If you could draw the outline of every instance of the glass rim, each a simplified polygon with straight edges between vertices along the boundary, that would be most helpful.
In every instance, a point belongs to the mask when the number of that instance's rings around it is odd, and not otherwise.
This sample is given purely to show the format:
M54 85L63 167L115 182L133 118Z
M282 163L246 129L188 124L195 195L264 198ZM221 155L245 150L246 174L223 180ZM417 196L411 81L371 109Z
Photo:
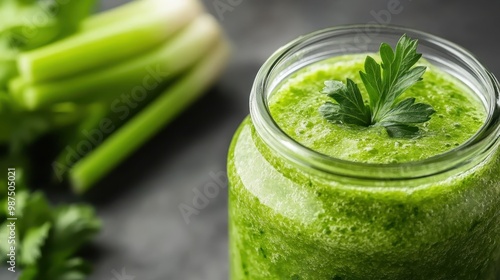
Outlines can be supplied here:
M279 49L267 59L259 71L253 85L250 97L250 115L257 132L265 143L285 158L301 166L328 174L363 179L400 180L421 178L439 174L452 170L469 163L482 155L484 159L498 141L500 129L500 109L499 84L495 77L467 50L447 40L425 32L403 27L388 25L366 24L362 25L347 25L329 28L310 33L294 40ZM453 54L463 61L481 77L480 83L488 88L488 96L492 98L487 111L487 117L483 125L474 136L458 147L437 155L422 160L396 163L370 163L356 162L332 157L306 147L289 136L282 130L274 120L268 108L268 100L267 89L270 74L283 60L292 55L302 47L319 39L334 38L335 36L360 33L362 29L367 30L377 30L376 34L408 35L422 42L434 43L447 52Z

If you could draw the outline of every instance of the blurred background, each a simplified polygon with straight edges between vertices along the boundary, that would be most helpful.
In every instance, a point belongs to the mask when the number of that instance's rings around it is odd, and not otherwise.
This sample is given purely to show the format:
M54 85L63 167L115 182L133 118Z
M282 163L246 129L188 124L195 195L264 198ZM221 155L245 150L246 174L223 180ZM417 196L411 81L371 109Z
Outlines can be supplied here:
M226 154L232 135L241 121L248 113L248 97L253 80L260 66L274 50L301 35L323 28L346 24L375 22L395 24L428 32L452 41L470 50L488 68L498 77L500 73L500 40L497 28L500 24L500 1L416 0L307 0L203 0L207 10L216 17L225 30L233 46L233 55L228 67L211 91L193 105L96 186L87 199L97 207L98 215L104 220L104 227L93 247L86 253L95 265L91 280L166 280L219 280L228 279L227 226L227 190L225 185L221 185L220 194L209 200L208 205L198 212L187 217L181 214L182 205L191 205L196 192L208 184L225 180ZM124 0L103 0L100 9L105 10L129 1ZM387 15L388 5L399 3L400 13Z

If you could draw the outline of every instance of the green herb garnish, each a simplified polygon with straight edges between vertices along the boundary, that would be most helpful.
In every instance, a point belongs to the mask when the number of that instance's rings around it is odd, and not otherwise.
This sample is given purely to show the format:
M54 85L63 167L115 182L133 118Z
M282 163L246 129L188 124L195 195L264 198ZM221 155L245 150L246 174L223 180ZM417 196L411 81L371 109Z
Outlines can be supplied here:
M417 52L418 41L403 35L398 42L394 51L386 42L381 44L380 49L381 65L368 55L364 66L365 72L360 71L360 75L369 97L369 105L366 105L357 84L350 79L346 79L346 84L335 80L326 81L323 93L334 99L337 103L328 102L320 107L320 111L326 119L332 122L368 127L373 126L384 126L390 137L399 138L417 137L419 129L415 124L427 122L435 111L430 105L422 103L415 103L415 98L408 98L397 102L398 97L417 82L421 80L426 70L424 66L413 67L422 55Z
M13 216L7 206L13 201L7 196L7 188L0 189L0 246L0 261L6 269L11 268L13 263L8 263L12 249L15 249L16 261L14 270L20 273L18 280L38 280L42 279L53 280L82 280L87 279L90 272L89 264L81 256L80 252L97 233L101 227L101 222L97 217L93 208L85 204L75 204L52 206L47 198L40 192L30 192L26 184L24 161L18 159L6 158L0 160L0 169L5 171L9 167L16 166L16 172L15 217L15 238L10 238L12 221L6 219ZM7 186L7 178L1 174L0 179L0 185Z

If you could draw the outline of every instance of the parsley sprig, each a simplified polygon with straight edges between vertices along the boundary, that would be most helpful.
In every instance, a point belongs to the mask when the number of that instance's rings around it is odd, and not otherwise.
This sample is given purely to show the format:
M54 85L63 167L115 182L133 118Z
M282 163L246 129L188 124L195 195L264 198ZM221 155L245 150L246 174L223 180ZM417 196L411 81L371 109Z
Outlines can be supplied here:
M382 43L379 50L382 63L378 64L372 57L367 56L364 66L365 72L360 71L360 75L369 97L369 105L366 105L357 84L350 79L346 79L345 84L340 81L332 80L326 81L323 93L334 99L337 103L328 102L320 107L321 114L328 120L332 122L366 127L379 125L384 127L390 137L399 138L410 138L418 135L419 129L415 124L427 122L435 111L430 105L422 103L415 103L415 98L408 98L398 102L398 97L421 79L426 70L425 66L414 66L422 55L417 52L418 41L403 35L398 42L394 51L387 43Z
M30 192L27 187L22 166L27 165L21 160L8 158L0 161L0 169L5 170L16 162L16 196L15 213L17 217L15 224L16 235L14 239L9 239L11 222L6 219L11 216L8 210L8 203L7 188L0 188L0 262L4 265L11 266L5 262L10 260L8 255L14 246L16 250L16 272L21 271L18 280L86 280L90 272L89 264L80 257L80 251L97 233L101 227L101 222L97 217L94 210L91 206L83 204L75 204L52 206L46 197L40 192ZM6 172L0 176L0 185L7 186Z

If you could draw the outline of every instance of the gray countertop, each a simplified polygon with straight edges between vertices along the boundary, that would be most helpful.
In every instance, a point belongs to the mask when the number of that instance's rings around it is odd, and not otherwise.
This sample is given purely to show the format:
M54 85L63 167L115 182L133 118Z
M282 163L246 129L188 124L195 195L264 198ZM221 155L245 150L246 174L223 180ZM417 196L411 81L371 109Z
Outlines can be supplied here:
M97 192L87 198L97 206L98 212L105 225L89 255L95 264L95 271L91 280L167 280L219 280L228 279L227 226L227 193L224 185L221 191L198 215L192 215L187 225L178 207L183 203L190 204L196 190L213 181L211 173L225 172L227 151L232 135L241 121L248 113L248 97L253 80L259 67L274 50L300 35L319 29L342 24L365 23L376 20L376 15L391 2L400 2L402 13L391 15L390 24L400 25L432 33L457 43L472 51L497 77L500 72L499 1L413 0L392 0L372 1L350 0L327 1L273 0L268 1L250 0L205 0L206 8L219 19L233 43L234 55L226 72L210 92L132 156L96 187ZM236 4L224 13L217 13L216 7L220 2ZM103 8L108 8L128 1L122 0L104 0ZM119 277L124 273L132 277Z

